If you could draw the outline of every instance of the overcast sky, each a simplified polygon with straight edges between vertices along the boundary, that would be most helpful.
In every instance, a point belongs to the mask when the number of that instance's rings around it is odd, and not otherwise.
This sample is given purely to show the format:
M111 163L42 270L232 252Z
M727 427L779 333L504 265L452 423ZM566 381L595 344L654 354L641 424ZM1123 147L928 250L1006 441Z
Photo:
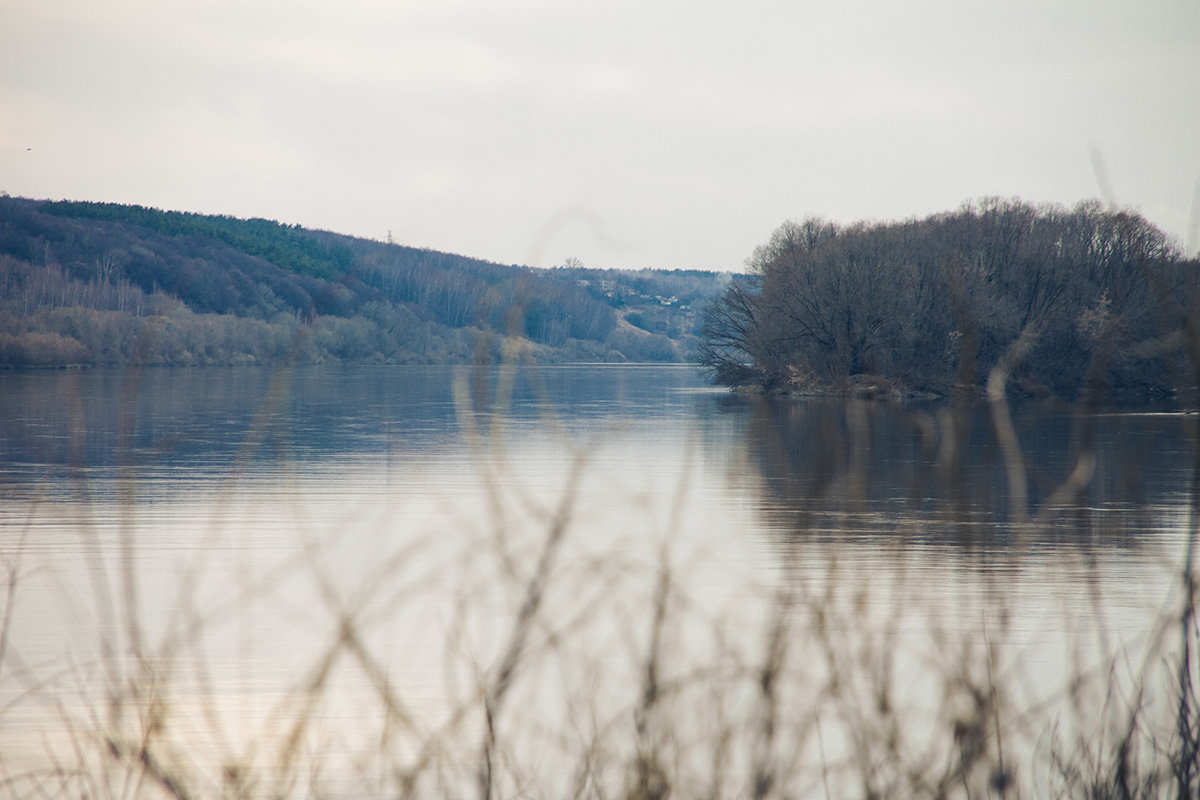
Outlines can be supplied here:
M1200 185L1200 0L1052 0L859 2L616 0L0 0L0 189L14 195L108 201L271 219L471 255L499 262L550 266L574 256L589 266L735 268L784 220L818 214L842 221L920 217L989 194L1063 203L1104 196L1138 210L1194 250L1190 216Z

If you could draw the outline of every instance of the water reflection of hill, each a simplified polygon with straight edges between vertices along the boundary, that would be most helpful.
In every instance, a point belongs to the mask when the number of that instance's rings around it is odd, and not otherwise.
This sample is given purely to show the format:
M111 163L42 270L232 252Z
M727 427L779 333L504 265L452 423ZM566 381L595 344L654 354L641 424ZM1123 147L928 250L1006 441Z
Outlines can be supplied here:
M954 415L948 405L908 406L826 400L790 401L754 400L745 404L745 445L767 523L785 539L871 539L884 546L960 546L987 550L1069 545L1132 546L1172 526L1186 507L1193 457L1187 416L1127 412L1078 414L1069 407L1029 405L1015 415L1027 499L1027 524L1017 524L1008 467L985 403L971 406ZM1091 479L1064 502L1054 494L1066 482L1082 451L1095 456Z
M704 385L695 371L685 367L594 366L546 366L503 373L495 367L480 371L442 366L314 366L289 369L236 368L106 369L7 372L0 383L0 465L14 477L20 470L71 467L102 470L122 464L184 467L203 472L221 472L238 463L252 464L287 459L306 461L344 455L362 455L458 446L458 410L453 386L456 374L465 380L470 404L486 413L493 408L515 425L538 424L548 413L569 428L609 424L621 419L646 420L678 415L691 401L688 391Z

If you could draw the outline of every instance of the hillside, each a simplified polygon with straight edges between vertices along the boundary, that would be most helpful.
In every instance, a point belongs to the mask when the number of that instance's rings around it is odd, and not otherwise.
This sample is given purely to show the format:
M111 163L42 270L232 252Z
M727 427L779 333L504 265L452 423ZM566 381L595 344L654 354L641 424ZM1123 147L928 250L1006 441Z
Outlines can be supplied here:
M263 219L248 220L112 204L43 201L0 196L0 366L50 366L142 363L179 365L350 362L405 363L453 363L498 356L503 342L515 343L525 356L548 361L683 361L695 354L700 307L723 290L727 276L705 272L591 270L582 268L542 270L310 230Z

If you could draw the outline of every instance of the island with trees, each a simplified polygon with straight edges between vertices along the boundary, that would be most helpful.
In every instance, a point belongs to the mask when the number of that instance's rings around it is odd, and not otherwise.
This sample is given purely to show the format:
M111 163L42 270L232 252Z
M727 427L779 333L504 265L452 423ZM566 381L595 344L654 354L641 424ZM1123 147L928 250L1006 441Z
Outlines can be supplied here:
M1178 397L1194 402L1200 347L1196 328L1200 283L1200 263L1139 214L1086 201L1072 208L987 198L946 213L906 221L841 225L816 217L784 224L748 260L749 274L737 277L706 311L699 360L717 384L770 393L945 396L956 390L980 390L999 367L1009 390L1030 395L1077 397L1088 391L1129 398Z

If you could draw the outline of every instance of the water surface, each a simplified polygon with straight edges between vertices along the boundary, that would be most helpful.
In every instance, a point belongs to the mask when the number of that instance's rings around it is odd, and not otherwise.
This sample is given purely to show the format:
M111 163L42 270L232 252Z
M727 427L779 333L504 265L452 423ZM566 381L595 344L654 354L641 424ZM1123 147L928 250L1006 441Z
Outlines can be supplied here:
M8 614L0 673L0 747L7 771L49 771L53 753L104 752L104 738L142 742L150 719L171 767L210 787L249 775L285 794L383 791L409 767L429 786L472 780L482 741L481 707L492 703L497 730L512 731L509 778L570 782L540 767L549 752L566 762L602 732L627 745L648 735L637 711L650 662L688 698L699 750L732 718L749 731L756 706L751 679L784 608L794 637L785 698L798 721L832 713L831 674L861 674L865 693L885 674L896 706L911 709L922 742L955 710L957 673L984 666L1005 685L1015 738L1035 747L1051 707L1063 710L1069 679L1123 655L1130 676L1174 646L1164 630L1178 603L1177 580L1188 530L1193 418L1117 408L1083 416L1068 406L1030 405L1017 410L1023 485L1015 491L1011 457L997 445L988 408L747 399L709 388L691 367L598 365L538 368L322 367L11 372L0 376L0 531ZM849 768L854 752L848 717L823 729L822 758ZM1087 480L1065 495L1060 489L1085 461ZM797 753L817 752L797 721ZM682 758L697 775L713 762Z

